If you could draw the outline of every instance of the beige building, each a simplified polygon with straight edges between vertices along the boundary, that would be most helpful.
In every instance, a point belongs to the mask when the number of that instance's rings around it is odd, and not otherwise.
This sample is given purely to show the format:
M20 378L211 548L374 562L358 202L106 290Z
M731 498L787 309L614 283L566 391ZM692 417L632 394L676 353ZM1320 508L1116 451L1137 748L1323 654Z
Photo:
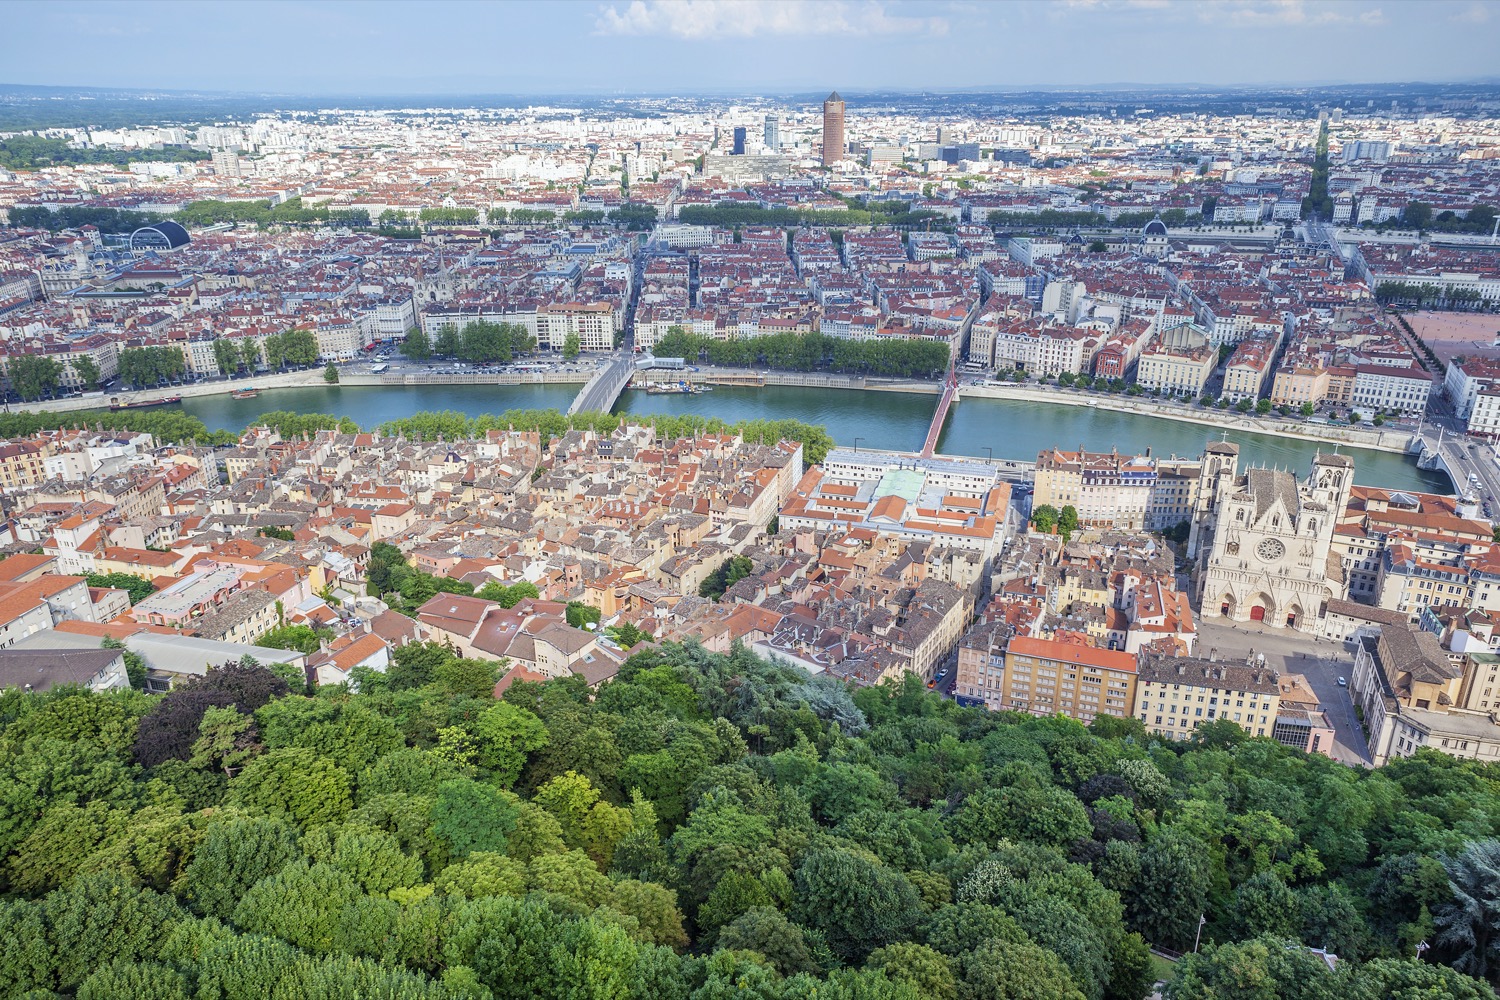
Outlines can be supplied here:
M966 704L981 702L992 711L1002 710L1004 702L1005 650L1006 644L1013 630L1004 622L976 626L965 636L958 647L954 693Z
M1143 655L1138 667L1134 713L1152 733L1174 739L1187 739L1200 724L1220 719L1236 722L1251 736L1271 736L1280 708L1279 674L1261 665L1186 657Z
M1280 406L1299 407L1305 403L1317 405L1328 396L1329 374L1325 368L1303 365L1289 365L1278 369L1273 377L1270 400L1273 404Z
M1225 368L1222 396L1233 402L1244 400L1256 401L1260 397L1268 379L1278 343L1272 338L1252 337L1241 342L1230 357Z
M1087 527L1117 527L1123 530L1143 530L1157 479L1155 464L1149 456L1122 456L1115 452L1095 453L1052 449L1039 454L1036 467L1033 506L1051 505L1059 510L1071 505L1077 510L1080 524Z
M617 323L615 308L610 302L564 303L550 303L538 307L536 311L536 332L539 348L561 350L570 334L578 335L580 349L586 351L609 351L613 349Z
M1132 714L1136 701L1136 657L1128 653L1068 642L1017 636L1009 642L1004 659L1002 708L1043 716L1061 713L1085 723L1100 715L1123 717Z
M1218 357L1217 349L1206 343L1198 346L1174 346L1158 345L1144 350L1137 363L1135 381L1144 389L1189 396L1200 396L1217 363Z
M1487 700L1493 707L1500 659L1490 654L1465 654L1457 664L1431 632L1386 624L1377 634L1359 638L1350 684L1356 705L1362 710L1371 759L1377 767L1396 757L1407 757L1424 747L1453 756L1493 763L1500 760L1500 730L1494 708L1475 708Z
M1080 523L1086 527L1115 528L1122 530L1165 530L1192 518L1196 507L1202 460L1139 456L1054 450L1039 453L1034 482L1033 509L1045 503L1059 509L1071 505L1078 511Z
M1175 458L1159 459L1156 464L1157 480L1148 503L1145 528L1151 531L1162 531L1172 528L1185 521L1190 521L1196 508L1203 459L1179 459Z
M45 461L51 450L44 445L22 442L0 444L0 485L7 490L34 485L45 480Z

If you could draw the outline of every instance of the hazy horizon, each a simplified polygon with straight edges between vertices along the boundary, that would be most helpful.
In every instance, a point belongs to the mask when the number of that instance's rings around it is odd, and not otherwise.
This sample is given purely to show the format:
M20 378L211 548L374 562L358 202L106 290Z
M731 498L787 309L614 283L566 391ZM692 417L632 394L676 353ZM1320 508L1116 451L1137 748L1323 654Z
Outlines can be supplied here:
M1167 0L1026 0L1005 4L900 0L609 0L605 2L366 4L287 0L186 5L155 0L127 3L17 1L12 3L5 75L7 85L309 96L428 96L552 94L666 96L679 91L704 95L799 94L832 87L855 92L1283 87L1306 87L1419 82L1437 84L1495 80L1500 8L1475 0L1345 0L1228 0L1200 5Z

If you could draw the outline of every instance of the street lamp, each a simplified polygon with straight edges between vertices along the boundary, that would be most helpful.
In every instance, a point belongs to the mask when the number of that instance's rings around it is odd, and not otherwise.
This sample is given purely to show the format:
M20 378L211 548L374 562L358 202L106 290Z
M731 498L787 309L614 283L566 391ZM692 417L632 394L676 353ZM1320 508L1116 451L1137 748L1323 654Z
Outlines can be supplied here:
M1421 960L1423 952L1429 950L1430 946L1427 941L1423 940L1416 945L1416 957L1419 962Z
M1197 933L1195 936L1194 954L1198 952L1201 939L1201 932L1203 927L1206 923L1206 916L1200 913L1200 918L1198 925Z
M993 458L992 447L988 446L983 446L987 454L987 461L993 463Z
M853 450L857 455L859 444L864 438L857 436L854 439L854 443Z

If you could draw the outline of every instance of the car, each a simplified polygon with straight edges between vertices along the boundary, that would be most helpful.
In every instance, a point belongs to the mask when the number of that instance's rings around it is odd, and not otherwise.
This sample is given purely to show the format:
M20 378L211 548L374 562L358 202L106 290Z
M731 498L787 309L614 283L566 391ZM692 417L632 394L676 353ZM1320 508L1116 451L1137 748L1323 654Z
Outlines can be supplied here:
M928 683L928 688L934 688L942 683L949 671L945 668L938 671Z
M1347 680L1344 676L1337 677L1337 682L1340 687L1347 687Z

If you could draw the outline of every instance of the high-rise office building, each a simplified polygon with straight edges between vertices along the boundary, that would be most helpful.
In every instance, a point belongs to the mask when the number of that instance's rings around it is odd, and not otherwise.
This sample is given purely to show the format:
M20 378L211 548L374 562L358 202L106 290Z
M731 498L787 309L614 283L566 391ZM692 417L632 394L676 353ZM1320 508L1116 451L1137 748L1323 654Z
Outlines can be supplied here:
M835 90L823 103L822 162L823 166L830 166L843 158L845 151L845 102Z
M741 126L733 128L733 134L732 155L740 156L745 154L746 127Z
M764 121L764 144L769 152L779 152L780 145L779 138L779 121L776 115L767 114Z

